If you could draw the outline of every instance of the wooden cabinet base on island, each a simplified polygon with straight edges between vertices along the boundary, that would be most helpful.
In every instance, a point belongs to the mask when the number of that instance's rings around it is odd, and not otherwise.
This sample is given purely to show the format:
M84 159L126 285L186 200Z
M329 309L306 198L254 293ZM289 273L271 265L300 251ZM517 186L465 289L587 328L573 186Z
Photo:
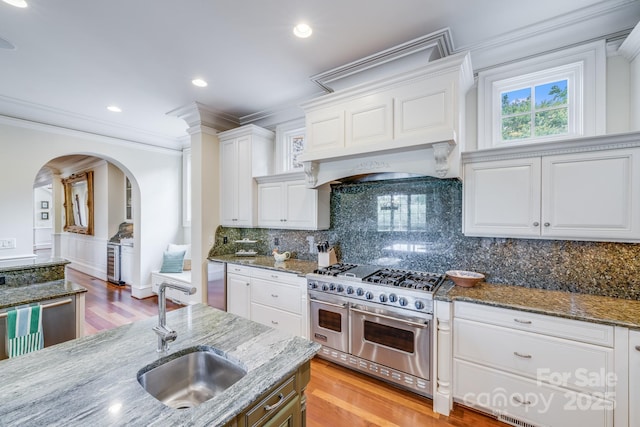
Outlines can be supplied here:
M276 386L258 398L256 403L236 417L232 422L226 424L227 427L299 427L305 425L306 411L306 398L304 392L310 380L310 362L306 362L292 375L282 381Z

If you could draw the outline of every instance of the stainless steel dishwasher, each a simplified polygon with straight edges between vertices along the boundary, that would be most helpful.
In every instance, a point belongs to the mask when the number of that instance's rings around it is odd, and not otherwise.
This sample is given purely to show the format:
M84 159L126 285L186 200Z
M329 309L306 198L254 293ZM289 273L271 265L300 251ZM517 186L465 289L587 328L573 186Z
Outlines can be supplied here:
M207 300L207 305L226 311L226 263L216 261L208 260Z
M44 343L44 347L50 346L77 338L76 333L76 309L75 296L66 296L58 299L48 300L38 302L43 306L42 313L42 323ZM9 309L2 309L0 312L0 360L8 357L6 349L7 327L7 322L6 313Z

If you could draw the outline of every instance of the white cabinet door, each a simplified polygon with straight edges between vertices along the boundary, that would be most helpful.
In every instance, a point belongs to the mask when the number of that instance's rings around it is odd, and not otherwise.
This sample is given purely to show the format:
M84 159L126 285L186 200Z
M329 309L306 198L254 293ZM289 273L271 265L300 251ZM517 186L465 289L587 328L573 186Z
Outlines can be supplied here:
M282 188L282 184L278 182L272 183L263 183L258 185L258 225L262 227L280 228L283 227L286 200Z
M640 405L638 404L640 401L640 330L633 330L629 332L629 426L640 426Z
M133 282L133 277L134 255L134 250L132 246L121 245L121 266L120 264L121 271L121 281L132 286Z
M318 204L319 190L311 189L307 188L304 181L293 181L284 183L284 190L286 201L285 207L286 211L285 218L287 227L292 228L315 229L318 225Z
M236 195L237 201L237 220L234 225L238 226L251 227L255 225L254 220L255 215L254 212L257 185L252 174L252 136L244 136L237 139L237 160L236 165L238 186Z
M378 94L350 103L346 112L345 120L346 124L346 143L350 146L366 145L383 142L390 142L393 138L393 103L391 97L381 96Z
M512 160L471 163L466 164L464 168L464 216L465 234L469 236L503 236L526 237L540 236L540 158L529 158Z
M227 312L235 314L246 318L250 318L250 278L251 277L233 274L227 274Z
M228 226L233 226L238 217L238 208L237 197L238 191L237 166L237 144L235 139L221 142L221 148L220 167L221 175L220 180L221 184L220 193L221 224Z
M542 236L562 238L627 240L640 238L640 149L620 149L570 155L542 156Z
M339 150L345 147L345 120L344 109L328 108L307 113L306 118L307 146L304 152L314 152L330 150Z

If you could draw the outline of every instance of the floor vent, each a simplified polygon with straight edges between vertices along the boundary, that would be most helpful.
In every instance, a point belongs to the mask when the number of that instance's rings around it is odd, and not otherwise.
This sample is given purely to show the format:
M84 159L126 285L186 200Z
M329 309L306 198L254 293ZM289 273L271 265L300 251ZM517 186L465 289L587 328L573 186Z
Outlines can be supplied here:
M518 427L538 427L538 426L518 419L510 416L504 415L502 415L502 414L497 417L499 421L502 421L513 426Z

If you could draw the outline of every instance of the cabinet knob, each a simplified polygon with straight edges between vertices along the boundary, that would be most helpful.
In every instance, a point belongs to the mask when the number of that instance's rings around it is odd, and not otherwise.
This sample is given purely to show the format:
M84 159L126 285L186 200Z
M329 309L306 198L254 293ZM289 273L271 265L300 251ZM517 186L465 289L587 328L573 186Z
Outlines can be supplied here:
M250 283L248 282L247 281L246 286L250 286Z
M544 225L545 227L549 227L550 225L550 223L549 222L545 222Z
M636 345L638 346L635 346L635 350L640 351L640 345Z
M538 223L537 221L533 223L534 228L535 227L538 227L539 225L539 221Z

